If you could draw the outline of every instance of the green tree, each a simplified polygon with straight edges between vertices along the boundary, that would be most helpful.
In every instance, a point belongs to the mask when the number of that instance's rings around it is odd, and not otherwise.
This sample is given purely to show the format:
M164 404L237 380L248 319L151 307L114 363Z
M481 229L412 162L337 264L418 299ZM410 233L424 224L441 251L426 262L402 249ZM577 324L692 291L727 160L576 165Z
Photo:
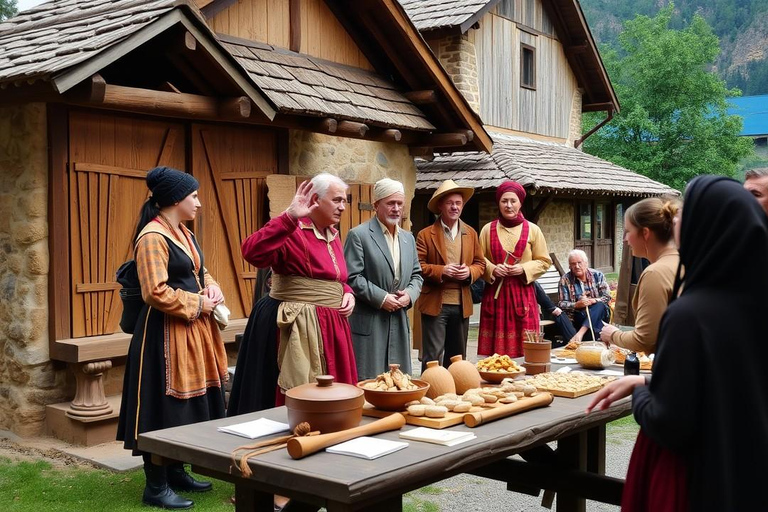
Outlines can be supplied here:
M703 18L695 14L688 25L678 30L669 27L674 7L671 3L654 17L638 16L626 23L619 37L620 49L610 48L604 52L604 59L623 109L614 120L585 141L585 151L640 173L681 190L686 182L699 174L717 174L733 176L739 160L753 152L752 141L738 136L742 126L742 117L727 115L727 98L739 94L738 90L728 90L723 80L709 71L719 51L719 41ZM600 115L585 115L585 131L595 125Z
M7 19L15 15L17 11L17 0L0 0L0 21Z

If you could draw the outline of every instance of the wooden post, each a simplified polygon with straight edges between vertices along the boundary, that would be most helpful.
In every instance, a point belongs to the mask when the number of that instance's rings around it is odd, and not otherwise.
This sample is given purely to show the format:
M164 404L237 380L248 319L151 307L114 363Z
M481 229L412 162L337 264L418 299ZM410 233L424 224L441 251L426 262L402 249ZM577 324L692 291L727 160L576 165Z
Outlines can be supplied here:
M301 52L301 0L290 0L289 7L290 42L289 43L291 51L297 52Z

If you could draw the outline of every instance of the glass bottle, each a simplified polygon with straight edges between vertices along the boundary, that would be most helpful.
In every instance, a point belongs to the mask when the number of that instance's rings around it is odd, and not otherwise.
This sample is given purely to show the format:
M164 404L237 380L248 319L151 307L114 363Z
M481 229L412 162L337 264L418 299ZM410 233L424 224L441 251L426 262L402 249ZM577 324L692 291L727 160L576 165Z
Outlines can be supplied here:
M639 375L640 371L640 363L636 353L631 351L625 358L624 367L624 375Z

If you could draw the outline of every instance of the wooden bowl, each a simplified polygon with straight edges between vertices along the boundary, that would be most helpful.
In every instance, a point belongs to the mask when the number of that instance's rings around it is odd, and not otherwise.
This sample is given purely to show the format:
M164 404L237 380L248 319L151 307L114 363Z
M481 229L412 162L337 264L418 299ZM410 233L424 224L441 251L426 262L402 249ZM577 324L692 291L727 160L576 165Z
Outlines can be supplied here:
M525 368L522 368L521 371L512 372L506 371L487 371L479 370L480 375L486 382L493 383L501 383L503 379L507 378L511 378L513 379L526 374Z
M368 382L375 382L375 379L370 379L359 382L357 385L364 393L365 400L378 409L390 411L400 411L405 410L405 404L412 401L421 399L427 392L430 386L427 382L413 378L411 382L419 387L414 390L390 391L382 391L363 388Z

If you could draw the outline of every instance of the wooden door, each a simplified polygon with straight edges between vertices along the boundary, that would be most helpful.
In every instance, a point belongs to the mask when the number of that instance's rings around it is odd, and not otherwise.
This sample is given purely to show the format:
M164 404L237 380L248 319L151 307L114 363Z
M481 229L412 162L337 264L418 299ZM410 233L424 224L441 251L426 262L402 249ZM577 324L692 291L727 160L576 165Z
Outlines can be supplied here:
M358 225L371 219L375 215L372 203L372 196L373 184L365 184L353 183L349 185L347 201L347 207L339 225L339 229L342 242L346 239L348 231Z
M590 267L604 271L613 271L614 265L613 228L613 208L610 202L582 201L577 203L576 208L575 235L575 248L583 250L588 255Z
M195 231L205 253L207 270L220 283L233 319L248 317L251 310L257 269L243 259L240 248L243 240L266 223L268 216L266 177L278 172L278 132L272 129L222 126L218 125L193 125L192 130L192 172L200 182L200 198L203 206L195 222Z
M71 315L72 337L78 337L111 334L119 330L118 324L122 308L118 293L120 287L115 280L115 272L122 263L132 257L133 238L140 208L148 195L145 179L148 170L158 165L166 165L183 170L185 161L184 125L101 113L74 111L69 116L69 208L71 279Z

